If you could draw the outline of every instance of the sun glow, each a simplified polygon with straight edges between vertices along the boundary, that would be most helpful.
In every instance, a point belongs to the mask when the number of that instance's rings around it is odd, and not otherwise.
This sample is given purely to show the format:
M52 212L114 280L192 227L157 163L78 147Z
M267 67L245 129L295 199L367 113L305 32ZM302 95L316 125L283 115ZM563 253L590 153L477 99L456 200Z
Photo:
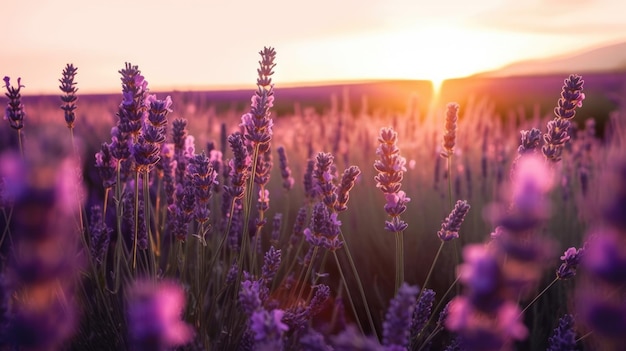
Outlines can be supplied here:
M315 62L305 74L310 75L309 79L313 80L322 76L333 76L339 79L420 79L431 80L436 91L446 79L468 76L483 71L495 69L519 58L522 48L513 46L511 37L515 34L482 30L478 28L438 24L422 25L412 27L390 28L383 31L348 35L299 44L287 50L295 55L294 60L311 61L310 57L315 57ZM286 78L291 72L284 72Z

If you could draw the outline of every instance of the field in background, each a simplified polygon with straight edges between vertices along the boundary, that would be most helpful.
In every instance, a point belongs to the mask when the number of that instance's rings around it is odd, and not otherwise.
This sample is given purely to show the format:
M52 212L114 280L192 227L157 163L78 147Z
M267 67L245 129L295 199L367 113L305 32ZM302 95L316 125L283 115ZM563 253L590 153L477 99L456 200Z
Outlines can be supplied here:
M269 188L271 197L268 219L281 212L285 227L292 228L299 207L305 203L302 181L307 161L320 151L332 152L339 174L349 165L357 165L362 171L348 203L349 210L341 214L342 230L348 242L375 313L374 318L380 326L385 308L393 294L394 246L393 236L383 229L385 218L383 194L376 188L374 164L379 128L391 126L398 132L399 147L408 164L402 188L412 200L404 217L410 227L405 231L406 279L410 284L422 284L439 244L436 234L449 211L447 177L452 177L454 199L467 199L472 207L463 224L458 246L446 245L430 285L440 296L454 279L457 252L464 244L485 241L493 229L484 215L492 202L501 199L511 162L516 156L520 130L535 127L545 131L547 121L553 118L552 112L565 76L460 79L445 82L436 102L429 82L398 81L295 88L281 88L277 81L272 148L285 147L296 184L290 193L282 191L276 151ZM196 152L204 151L209 143L224 151L224 158L233 157L224 141L226 135L238 130L241 116L249 108L251 89L241 91L156 93L158 97L172 96L174 112L168 116L169 122L176 118L186 118L189 122L189 134L195 137ZM558 263L557 253L571 246L580 247L599 192L582 193L577 157L589 157L577 142L572 144L563 156L561 185L553 194L553 214L545 229L558 242L553 267L546 267L545 285L551 281ZM115 124L120 95L80 96L80 89L75 132L82 150L84 178L88 187L87 207L102 202L103 190L93 163L101 143L110 140L110 130ZM590 160L592 185L605 160L605 153L601 151L606 125L618 116L617 111L626 109L626 74L584 74L586 99L575 120L582 131L588 118L596 119L598 138L593 141L595 155ZM533 326L526 346L533 350L543 348L559 316L568 311L567 296L571 295L574 282L569 281L555 286L526 315L527 324ZM67 132L58 96L24 96L23 101L26 110L25 129L25 149L41 136ZM457 143L452 173L446 173L444 161L439 157L444 121L443 116L445 103L453 101L461 104ZM14 133L7 127L1 129L0 151L11 144ZM58 144L69 143L69 138L59 137Z

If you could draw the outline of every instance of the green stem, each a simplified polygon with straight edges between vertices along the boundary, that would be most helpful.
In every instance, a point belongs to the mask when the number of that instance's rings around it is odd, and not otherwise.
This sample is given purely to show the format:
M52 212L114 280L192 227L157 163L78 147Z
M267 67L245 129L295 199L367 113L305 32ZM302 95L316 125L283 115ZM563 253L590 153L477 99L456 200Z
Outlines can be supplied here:
M591 331L587 333L580 337L575 340L576 344L577 343L585 339L593 334L593 331Z
M365 309L369 324L375 337L378 339L378 335L374 324L369 305L368 301L365 294L363 286L354 261L350 251L348 243L345 238L342 232L339 233L340 237L344 244L343 248L344 247L349 264L354 275L361 298L365 306Z
M138 230L139 226L139 222L138 218L139 214L139 205L138 207L139 199L139 171L135 171L135 193L134 206L135 210L134 215L134 230L133 253L133 270L136 270L137 252Z
M360 322L360 319L358 318L358 314L351 294L344 274L337 256L336 251L333 251L333 255L339 271L343 284L345 287L348 298L350 304L356 320L358 326L362 334L365 335L364 330ZM376 333L374 328L372 332Z
M403 237L403 232L395 232L396 246L396 280L395 293L396 295L400 287L404 281L404 260Z
M558 277L557 277L536 296L520 313L518 317L519 318L521 318L526 310L532 306L547 290L559 280Z
M422 291L426 288L432 274L435 266L441 253L443 247L445 243L444 241L441 241L440 245L433 261L429 270L429 271L420 291L418 298L422 296Z

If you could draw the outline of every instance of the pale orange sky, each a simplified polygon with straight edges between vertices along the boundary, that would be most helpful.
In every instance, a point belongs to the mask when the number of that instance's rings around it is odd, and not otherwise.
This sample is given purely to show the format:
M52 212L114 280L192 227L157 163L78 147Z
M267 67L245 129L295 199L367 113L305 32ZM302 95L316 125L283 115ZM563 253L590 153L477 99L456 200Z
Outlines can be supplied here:
M139 66L153 90L198 88L218 86L254 86L258 52L264 46L274 46L277 51L276 83L388 78L441 80L445 78L458 77L496 68L517 60L543 57L570 52L626 39L625 3L621 0L427 0L334 1L262 0L251 1L231 0L124 0L21 0L4 2L0 7L3 19L3 34L0 38L0 76L21 77L25 94L57 93L61 71L67 62L78 66L78 86L81 93L116 92L120 86L118 70L128 61Z

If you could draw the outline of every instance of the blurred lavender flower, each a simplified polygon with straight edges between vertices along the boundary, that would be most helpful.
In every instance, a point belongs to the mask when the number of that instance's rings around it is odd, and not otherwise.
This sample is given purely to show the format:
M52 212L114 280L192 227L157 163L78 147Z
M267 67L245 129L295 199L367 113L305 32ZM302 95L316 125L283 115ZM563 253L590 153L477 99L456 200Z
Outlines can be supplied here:
M282 322L284 311L279 309L268 311L261 309L262 310L255 311L250 318L250 328L254 335L255 345L255 350L264 351L278 351L283 350L283 342L282 338L284 333L289 329L287 325Z
M290 239L290 247L296 246L301 238L302 238L304 229L306 224L307 214L307 206L302 206L298 211Z
M415 286L410 286L404 282L390 303L383 324L383 345L389 346L393 345L406 348L408 345L410 333L409 328L411 325L413 313L416 303L416 296L420 290Z
M366 336L359 332L352 326L349 326L336 336L331 337L333 347L335 351L387 351L385 347L381 346L375 338Z
M313 174L315 165L315 161L311 159L307 161L307 165L306 170L303 177L303 182L305 194L306 199L310 202L314 201L317 195L316 186L315 186Z
M291 170L288 165L288 160L285 152L285 148L281 145L277 150L279 157L279 163L281 174L283 181L283 188L288 191L291 190L294 184L294 180L291 174Z
M241 288L239 292L239 302L244 312L247 316L251 316L253 312L258 310L262 308L261 291L263 287L263 282L259 280L253 280L247 279L241 282ZM233 269L237 269L236 267Z
M12 86L10 83L10 78L6 76L3 78L7 92L5 95L9 100L8 105L6 109L4 118L9 121L11 128L18 130L22 129L24 125L23 122L25 115L24 111L24 107L21 102L21 96L20 89L26 86L21 84L21 78L17 78L17 86Z
M581 268L585 278L579 287L576 304L579 321L594 332L595 340L603 350L621 350L626 342L626 302L624 298L626 290L626 231L614 226L596 229L591 232L581 263ZM626 178L620 179L623 183ZM611 187L611 183L606 183Z
M59 87L61 91L66 94L61 96L63 104L61 108L64 112L65 120L68 127L72 130L75 119L75 115L74 110L77 108L76 103L77 98L76 93L78 89L74 86L77 84L74 80L77 70L78 69L72 65L74 64L67 64L62 73L62 78L59 80L61 84Z
M60 160L42 146L50 141L41 140L41 144L35 144L27 161L12 154L1 155L0 164L0 177L4 177L9 195L15 199L10 226L12 237L10 256L6 259L7 269L3 276L4 294L10 294L10 302L1 321L5 328L0 343L13 349L44 350L57 350L74 334L78 319L75 295L75 287L82 264L79 252L77 231L73 225L75 212L79 205L73 191L77 182L74 162L69 159Z
M192 327L180 320L185 304L185 297L183 289L176 283L168 281L162 281L156 284L148 281L138 281L132 287L128 296L126 309L130 340L133 350L148 350L152 351L167 350L173 347L184 345L191 341L194 333Z
M310 328L304 335L300 337L299 341L302 351L333 351L333 348L326 344L324 337L322 334Z
M574 329L574 318L571 314L567 314L560 318L558 327L555 329L549 339L549 346L547 351L576 351L576 335Z
M442 157L447 158L451 157L453 155L456 142L456 132L458 116L459 105L456 103L448 103L446 110L446 116L444 133L442 146L444 150L441 154Z
M449 216L444 220L442 224L441 229L437 234L439 238L443 241L449 241L459 237L458 233L466 215L470 208L470 205L464 200L458 200Z
M464 297L457 297L452 302L449 309L449 313L445 323L448 329L458 333L460 344L462 349L468 351L478 350L485 351L492 351L511 350L513 340L521 340L527 337L528 331L522 322L519 317L520 311L519 307L514 303L508 301L504 303L491 314L486 314L482 311L478 309Z

